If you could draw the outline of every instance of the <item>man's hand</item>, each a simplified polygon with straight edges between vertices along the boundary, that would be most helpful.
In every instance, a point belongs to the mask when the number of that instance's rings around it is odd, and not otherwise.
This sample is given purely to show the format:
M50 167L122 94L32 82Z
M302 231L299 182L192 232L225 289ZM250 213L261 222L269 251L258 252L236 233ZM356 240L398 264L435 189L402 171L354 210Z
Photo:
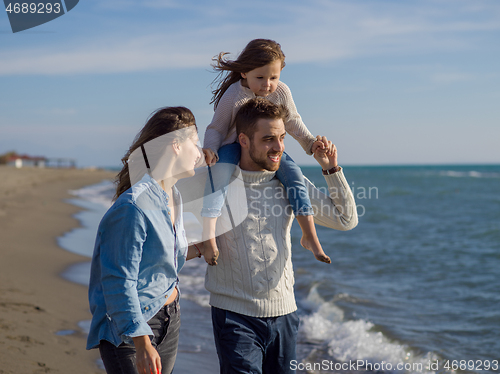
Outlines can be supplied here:
M313 145L313 150L316 143L317 142L321 142L325 148L322 148L319 146L316 147L314 153L314 157L321 166L323 170L328 170L334 167L338 166L337 159L337 150L335 145L324 136L318 136L317 140Z
M152 345L149 336L139 336L133 338L134 344L136 348L136 363L139 374L154 374L161 373L161 359L156 349Z
M217 160L217 157L213 151L209 148L203 148L202 150L204 154L206 163L209 166L214 166Z

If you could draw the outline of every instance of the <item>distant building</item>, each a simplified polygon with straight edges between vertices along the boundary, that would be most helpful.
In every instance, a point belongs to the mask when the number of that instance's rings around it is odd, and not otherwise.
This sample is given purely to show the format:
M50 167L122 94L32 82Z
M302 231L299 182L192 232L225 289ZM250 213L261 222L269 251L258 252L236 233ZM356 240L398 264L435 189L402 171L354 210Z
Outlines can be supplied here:
M57 168L76 168L76 160L72 158L48 158L44 161L46 161L46 167Z
M45 157L36 157L25 155L19 155L15 154L10 156L7 160L7 165L12 166L17 168L28 167L32 167L43 168L46 166L47 160Z

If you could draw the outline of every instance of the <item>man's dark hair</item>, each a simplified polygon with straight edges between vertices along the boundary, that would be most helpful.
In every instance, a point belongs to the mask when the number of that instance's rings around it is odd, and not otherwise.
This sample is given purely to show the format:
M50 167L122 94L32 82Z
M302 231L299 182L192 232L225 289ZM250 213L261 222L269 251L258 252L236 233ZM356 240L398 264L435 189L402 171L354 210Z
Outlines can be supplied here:
M263 98L255 98L250 100L240 108L235 117L235 123L237 136L241 133L245 134L253 141L253 136L256 131L256 125L259 119L282 119L284 123L288 115L287 109L283 106L274 104L268 100Z

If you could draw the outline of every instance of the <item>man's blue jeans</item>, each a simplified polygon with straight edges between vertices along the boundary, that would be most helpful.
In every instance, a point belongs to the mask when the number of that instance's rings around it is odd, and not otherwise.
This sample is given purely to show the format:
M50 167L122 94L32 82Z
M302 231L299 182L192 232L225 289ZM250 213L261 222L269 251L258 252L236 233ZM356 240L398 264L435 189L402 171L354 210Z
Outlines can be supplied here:
M254 374L283 374L296 373L291 368L291 361L296 359L296 347L299 319L296 312L277 317L258 318L243 315L217 308L212 307L212 318L215 342L219 360L221 374L237 373Z

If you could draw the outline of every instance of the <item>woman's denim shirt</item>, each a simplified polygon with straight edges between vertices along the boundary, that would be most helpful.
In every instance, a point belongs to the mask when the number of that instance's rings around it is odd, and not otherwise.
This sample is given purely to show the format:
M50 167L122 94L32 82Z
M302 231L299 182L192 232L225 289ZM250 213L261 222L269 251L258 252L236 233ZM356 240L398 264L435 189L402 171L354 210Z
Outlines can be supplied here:
M178 283L178 273L185 262L188 246L182 219L182 205L179 191L174 187L174 200L176 204L178 216L174 229L171 218L171 212L167 205L169 197L156 181L146 174L141 180L121 195L103 217L98 229L92 261L89 288L89 304L93 316L87 343L87 349L96 348L101 340L106 340L117 346L123 342L132 343L132 337L154 334L147 322L159 311Z

